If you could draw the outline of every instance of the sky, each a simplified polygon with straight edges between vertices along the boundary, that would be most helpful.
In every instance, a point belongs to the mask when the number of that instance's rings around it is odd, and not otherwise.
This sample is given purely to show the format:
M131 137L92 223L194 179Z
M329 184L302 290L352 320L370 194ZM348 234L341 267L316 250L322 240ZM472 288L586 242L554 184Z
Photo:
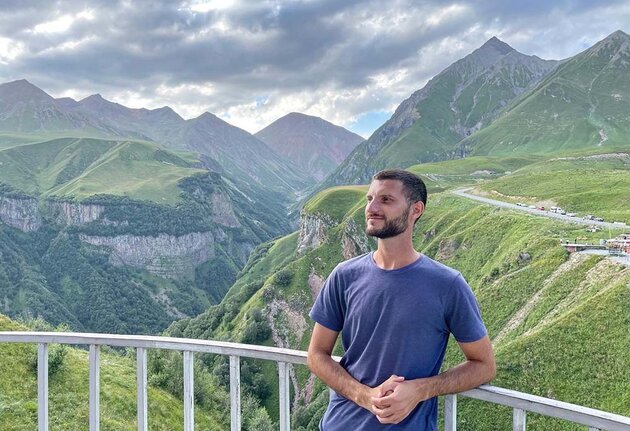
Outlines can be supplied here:
M209 110L226 121L253 133L292 111L318 116L367 137L390 117L397 106L432 77L494 36L521 52L547 59L563 59L579 53L618 29L630 34L630 1L533 0L525 1L490 0L461 2L406 0L210 0L170 1L62 0L56 1L0 0L0 83L24 78L53 96L81 99L97 92L109 100L134 108L157 108L168 105L187 120Z

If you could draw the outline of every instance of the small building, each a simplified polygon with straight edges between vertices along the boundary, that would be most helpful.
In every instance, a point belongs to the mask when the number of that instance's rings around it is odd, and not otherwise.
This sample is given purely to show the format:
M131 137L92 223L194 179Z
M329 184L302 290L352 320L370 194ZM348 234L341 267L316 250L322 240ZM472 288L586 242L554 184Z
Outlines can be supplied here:
M630 233L628 234L622 234L615 238L606 241L606 246L610 253L619 254L623 253L630 254Z

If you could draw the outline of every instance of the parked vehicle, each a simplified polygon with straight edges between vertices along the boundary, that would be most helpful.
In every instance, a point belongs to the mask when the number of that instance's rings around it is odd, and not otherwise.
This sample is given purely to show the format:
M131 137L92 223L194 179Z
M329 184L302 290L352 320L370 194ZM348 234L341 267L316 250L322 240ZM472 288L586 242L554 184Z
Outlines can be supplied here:
M603 222L604 220L603 218L599 217L595 217L594 220L596 221Z
M566 215L570 217L576 217L576 213L567 213Z
M545 211L545 207L543 206L541 206L537 208L538 210Z
M590 214L583 216L583 219L588 220L594 220L595 218L596 217Z

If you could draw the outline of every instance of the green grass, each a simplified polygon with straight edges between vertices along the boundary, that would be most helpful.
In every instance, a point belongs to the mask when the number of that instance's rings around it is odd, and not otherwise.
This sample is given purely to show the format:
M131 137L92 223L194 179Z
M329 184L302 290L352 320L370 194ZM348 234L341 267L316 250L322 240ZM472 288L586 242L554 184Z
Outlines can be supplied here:
M341 220L352 207L356 205L359 200L364 200L367 190L367 186L340 186L324 190L308 201L304 208L304 212L313 214L318 213L326 214L336 220Z
M620 221L630 225L630 209L627 205L630 187L630 153L624 157L599 160L588 156L573 157L569 160L553 159L532 164L503 177L476 185L477 189L489 193L494 193L494 197L513 202L521 201L529 204L549 206L560 206L568 212L574 212L581 216L588 214L594 214L602 217L609 221Z
M82 199L99 194L125 196L138 200L148 200L165 204L176 204L179 200L178 182L183 179L206 171L189 167L193 155L187 155L186 160L151 143L132 141L119 141L85 138L62 138L54 140L22 145L0 151L0 163L3 168L0 172L0 181L33 195L53 196Z
M3 343L0 347L0 429L14 431L31 430L37 428L37 384L36 373L28 366L36 356L36 346L32 344ZM49 404L50 428L68 430L88 429L88 360L86 351L69 347L59 372L51 376L49 383ZM101 356L101 414L100 421L102 430L133 430L137 429L135 404L136 396L135 358L103 352ZM149 429L168 431L181 428L183 423L183 401L163 391L149 386ZM197 429L222 430L227 426L225 409L210 410L200 407L194 412ZM23 326L11 321L0 315L0 331L27 330Z

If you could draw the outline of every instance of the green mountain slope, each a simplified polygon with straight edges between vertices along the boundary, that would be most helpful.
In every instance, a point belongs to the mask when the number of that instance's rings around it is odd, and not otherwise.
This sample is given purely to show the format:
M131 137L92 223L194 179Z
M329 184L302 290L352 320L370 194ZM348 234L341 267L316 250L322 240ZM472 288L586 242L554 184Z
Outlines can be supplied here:
M517 100L488 127L472 135L461 143L460 148L475 154L491 154L495 156L519 154L545 154L578 149L628 147L630 131L630 79L630 36L618 30L592 47L566 61L528 92Z
M592 241L608 237L608 233L588 233L581 227L477 203L445 193L430 193L427 210L416 229L414 244L422 252L460 270L475 291L497 353L499 372L495 384L527 392L624 414L630 414L627 401L614 395L628 392L630 362L622 333L630 326L630 316L627 307L612 302L626 299L630 273L627 268L598 256L568 255L560 243L560 239L587 236ZM210 337L306 349L312 324L307 313L324 279L338 262L375 245L362 234L365 187L341 187L320 193L304 207L300 232L260 246L223 302L198 317L174 323L167 332L176 335ZM296 386L293 415L294 429L315 430L328 398L326 389L302 367L297 367L292 380ZM450 172L465 176L483 167L492 167L499 173L535 170L545 164L535 159L473 159L415 166L413 170L443 174ZM459 418L461 429L480 430L509 429L511 421L510 412L481 403L462 401ZM557 421L532 417L531 423L544 430L562 430L575 428ZM474 177L433 186L446 188L480 179ZM447 357L449 365L459 361L456 348L451 344ZM276 409L276 394L272 391L264 400L269 409ZM274 371L263 368L262 372L274 387ZM608 366L601 367L604 350ZM511 175L488 182L499 182Z
M185 178L205 171L193 168L190 163L152 143L127 141L114 141L85 138L62 138L54 140L10 148L0 151L0 164L3 168L0 172L0 181L33 195L60 196L81 199L91 195L102 194L125 196L140 200L150 200L161 203L174 204L179 200L178 182Z
M413 94L399 106L393 116L366 141L358 146L339 167L323 182L322 187L367 182L372 174L387 167L407 167L423 162L433 162L463 156L456 146L459 141L489 124L510 101L531 87L556 66L557 62L542 60L535 56L523 55L496 38L492 38L477 50L450 66L429 81L426 86Z
M513 202L522 202L539 206L560 206L568 212L576 213L580 217L589 214L594 214L610 221L620 221L630 225L630 210L627 206L630 187L630 153L625 152L579 155L551 159L528 165L491 182L477 184L477 192L502 200Z

